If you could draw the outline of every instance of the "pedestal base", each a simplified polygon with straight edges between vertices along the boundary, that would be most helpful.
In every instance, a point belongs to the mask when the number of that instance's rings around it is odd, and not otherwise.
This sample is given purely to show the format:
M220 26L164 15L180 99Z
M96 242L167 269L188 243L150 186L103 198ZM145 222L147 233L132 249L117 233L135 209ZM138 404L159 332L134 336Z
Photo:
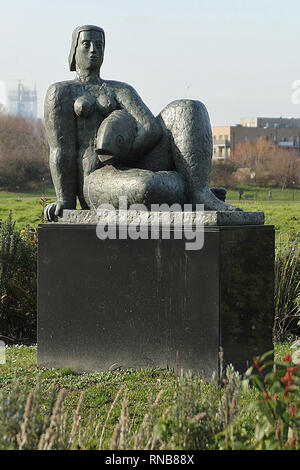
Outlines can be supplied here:
M236 226L232 227L212 226L205 227L204 246L200 251L185 251L185 239L155 240L99 240L96 235L96 225L42 224L39 228L38 277L38 366L64 368L69 367L79 371L104 371L110 368L179 368L209 377L219 369L219 348L223 347L225 363L232 363L237 370L244 371L253 357L272 349L274 236L274 228L270 226Z

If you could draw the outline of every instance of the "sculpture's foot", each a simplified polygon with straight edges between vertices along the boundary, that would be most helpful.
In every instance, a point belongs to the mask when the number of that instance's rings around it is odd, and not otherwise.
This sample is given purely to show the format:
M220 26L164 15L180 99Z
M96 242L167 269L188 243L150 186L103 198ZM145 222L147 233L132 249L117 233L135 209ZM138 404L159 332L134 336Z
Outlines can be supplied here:
M210 211L242 211L242 209L233 205L227 203L222 201L215 196L210 189L207 189L200 192L198 192L194 200L196 204L204 204L204 209Z

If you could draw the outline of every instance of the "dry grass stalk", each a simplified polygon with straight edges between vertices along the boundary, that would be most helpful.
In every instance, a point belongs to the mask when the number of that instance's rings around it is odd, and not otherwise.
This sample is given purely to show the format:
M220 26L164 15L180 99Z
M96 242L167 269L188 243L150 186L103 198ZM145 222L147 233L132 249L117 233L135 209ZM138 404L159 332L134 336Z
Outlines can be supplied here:
M113 436L112 437L110 449L113 450L127 450L129 447L130 427L129 422L128 403L127 394L125 394L122 404L121 414L119 421L114 430Z
M122 450L127 450L129 443L129 436L130 430L129 421L128 402L127 395L125 395L125 396L122 403L122 408L120 418L120 426L121 424L119 443L119 449Z
M61 414L65 396L67 391L63 388L59 393L51 415L50 422L49 426L41 436L38 446L38 450L51 450L55 441L56 436L55 431L60 422Z
M144 450L148 450L153 445L155 438L155 432L153 431L145 446L143 446L143 443L148 430L153 429L153 417L154 411L160 400L163 393L162 389L158 394L155 400L148 413L145 414L143 421L138 431L134 437L134 445L133 450L141 450L142 446Z
M74 444L75 437L80 427L81 419L81 412L82 404L84 396L84 393L81 393L76 410L75 411L73 419L72 427L68 443L68 447L71 449L73 448Z
M17 441L19 446L19 450L23 450L28 441L28 437L27 430L29 420L32 408L34 396L32 392L28 395L26 403L23 417L23 421L20 426L21 430L19 434L17 434Z
M222 347L220 347L219 352L219 379L222 380L223 374L224 355L224 352Z
M123 389L121 388L120 388L116 395L110 408L107 415L106 419L102 428L102 430L99 443L99 450L101 450L104 436L108 421L110 417L115 406L119 399Z
M119 441L121 429L121 427L120 423L118 423L115 428L113 433L111 441L110 450L118 450L119 448Z
M206 412L203 412L199 413L193 417L192 421L200 421L207 416L207 413Z
M86 443L92 426L93 420L92 412L91 414L90 412L88 422L84 432L82 436L80 431L79 434L79 440L78 438L79 444L79 448L83 450L86 448Z
M170 440L164 447L165 450L172 450L176 449L175 438L173 435Z

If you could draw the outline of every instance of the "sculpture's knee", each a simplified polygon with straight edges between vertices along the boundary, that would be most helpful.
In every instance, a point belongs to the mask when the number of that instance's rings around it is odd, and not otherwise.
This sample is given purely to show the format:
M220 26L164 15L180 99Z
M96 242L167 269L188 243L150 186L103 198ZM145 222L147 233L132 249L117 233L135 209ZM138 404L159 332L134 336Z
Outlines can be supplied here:
M144 204L148 205L149 203L151 204L156 198L158 191L158 184L157 184L155 176L150 174L150 171L149 173L141 175L138 179L136 183L136 187L137 195L140 197L136 198L142 200Z
M181 113L185 112L189 113L190 112L197 112L203 114L208 114L205 105L201 102L197 100L185 99L179 99L181 100L176 100L167 105L163 110L161 114L163 114L170 111L174 113L175 112Z
M176 127L180 124L181 125L188 125L196 121L210 127L210 121L209 117L208 112L205 106L202 102L196 100L184 99L174 101L165 107L160 116L164 123L167 128Z
M152 204L160 204L163 202L170 205L177 203L183 204L186 197L186 187L184 178L179 174L175 172L164 172L150 173L144 175L139 179L138 186L139 199L148 207Z

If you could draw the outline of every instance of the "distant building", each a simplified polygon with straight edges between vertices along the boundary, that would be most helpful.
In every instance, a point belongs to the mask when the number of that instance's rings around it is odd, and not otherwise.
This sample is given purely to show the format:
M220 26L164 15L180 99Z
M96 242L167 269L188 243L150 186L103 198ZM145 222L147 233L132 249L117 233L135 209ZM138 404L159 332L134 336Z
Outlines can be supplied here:
M275 143L280 147L290 148L300 150L299 146L300 138L300 119L292 118L264 118L255 117L251 118L242 118L239 125L233 126L217 126L212 128L213 136L213 160L226 160L235 149L238 143L249 141L252 142L264 138L268 141Z
M300 129L300 118L271 118L255 117L250 118L241 118L240 123L243 127L268 128L276 128L296 129L294 128Z
M36 89L29 89L29 87L26 87L20 79L16 88L8 90L7 96L8 106L8 113L9 115L25 117L37 119L37 94Z

